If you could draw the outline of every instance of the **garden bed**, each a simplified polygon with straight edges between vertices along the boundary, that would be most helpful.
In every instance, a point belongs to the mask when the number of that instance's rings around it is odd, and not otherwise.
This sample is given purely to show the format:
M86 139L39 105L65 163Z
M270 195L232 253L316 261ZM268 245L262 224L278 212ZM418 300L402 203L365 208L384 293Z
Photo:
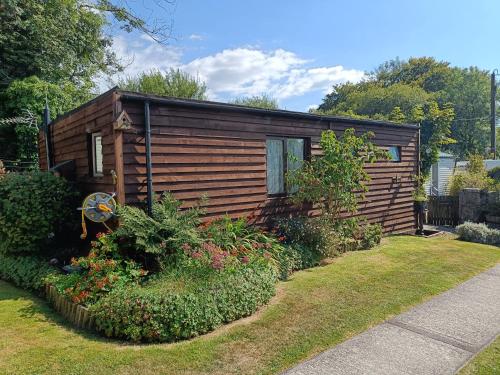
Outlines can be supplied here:
M500 253L496 247L454 240L452 236L441 236L427 239L411 236L392 236L373 251L352 252L338 258L331 264L295 274L287 281L279 283L280 298L250 319L219 329L208 335L173 344L145 345L127 345L122 342L105 340L95 335L68 330L58 315L42 300L27 292L0 281L0 363L0 373L53 375L66 374L191 374L268 374L281 373L296 364L348 339L353 336L442 292L493 266L500 261ZM493 361L497 358L493 355L488 358Z
M53 309L61 315L77 328L91 330L95 330L95 320L87 307L71 302L67 297L59 293L55 287L51 285L47 285L45 289L45 295L48 302L52 305Z

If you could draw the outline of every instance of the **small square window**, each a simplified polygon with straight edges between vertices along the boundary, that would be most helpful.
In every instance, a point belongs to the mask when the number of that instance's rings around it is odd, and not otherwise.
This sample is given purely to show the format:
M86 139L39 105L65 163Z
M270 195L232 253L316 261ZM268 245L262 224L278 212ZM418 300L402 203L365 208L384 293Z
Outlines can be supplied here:
M92 155L92 176L103 176L103 157L102 142L102 138L101 133L93 133L91 137Z
M390 160L393 162L401 162L401 147L399 146L390 146L388 150L388 152L390 156Z

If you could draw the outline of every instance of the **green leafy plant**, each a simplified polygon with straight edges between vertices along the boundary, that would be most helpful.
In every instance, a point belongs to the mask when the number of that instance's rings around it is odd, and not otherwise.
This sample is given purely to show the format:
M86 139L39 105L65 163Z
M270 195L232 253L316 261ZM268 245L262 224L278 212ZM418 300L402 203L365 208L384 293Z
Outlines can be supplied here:
M500 246L500 230L496 229L490 228L483 223L479 223L466 222L460 225L455 228L460 239L465 241L496 245Z
M178 269L171 275L165 275L160 279L140 287L118 289L90 307L96 322L97 329L108 336L138 341L157 341L161 342L185 339L211 331L222 324L254 313L258 307L267 302L275 294L276 270L270 264L253 263L233 271L212 272L208 274L193 273L188 268L185 273Z
M416 187L413 193L413 198L415 202L426 202L428 199L425 189L425 182L427 178L427 177L422 174L420 175L414 176L415 184L416 182Z
M480 155L471 155L469 158L469 162L464 172L457 172L451 177L450 188L450 194L455 196L459 194L460 191L466 188L475 188L483 190L497 190L497 185L494 179L488 176L484 163L483 157Z
M45 284L45 280L51 278L56 277L59 273L58 269L50 265L46 259L34 256L24 255L26 256L10 255L0 252L0 279L6 280L11 282L17 286L26 289L36 291L41 291Z
M46 172L31 172L29 173L8 173L0 178L0 252L14 254L40 253L53 247L62 246L76 231L78 220L76 199L77 195L63 178L58 177Z
M118 210L120 225L112 235L115 240L119 242L122 249L129 250L129 255L139 258L149 268L157 267L161 263L176 258L168 256L175 255L184 244L188 244L193 247L199 247L202 242L197 228L201 221L200 216L203 209L196 207L186 210L180 210L181 202L173 198L170 193L165 193L161 200L153 202L152 217L148 216L145 211L137 207L129 206L121 206Z
M383 232L382 225L378 224L367 224L362 226L360 242L360 249L370 249L379 244L380 244Z
M71 264L76 271L56 278L50 282L57 288L59 292L65 295L75 303L85 305L89 305L96 302L100 298L114 289L138 283L139 279L148 273L132 260L124 259L119 252L116 243L114 243L110 236L100 233L97 240L92 243L92 248L87 257L73 258Z
M206 92L207 88L204 82L178 69L170 69L169 71L163 72L156 70L152 70L148 72L144 72L135 77L129 77L118 82L118 85L121 89L165 96L203 100L207 99Z
M248 97L242 97L234 99L232 102L234 104L252 107L267 109L279 109L278 100L266 94L261 95L257 95Z
M370 178L364 167L365 163L373 163L377 160L388 159L388 154L369 141L373 134L369 132L357 137L354 129L347 129L339 139L333 131L326 131L322 133L320 143L323 154L319 156L314 156L308 161L303 162L301 168L287 174L288 185L296 187L296 191L290 198L295 203L313 203L321 209L324 217L334 223L339 220L342 210L351 213L356 211L359 199L364 198L364 193L368 190L367 183Z

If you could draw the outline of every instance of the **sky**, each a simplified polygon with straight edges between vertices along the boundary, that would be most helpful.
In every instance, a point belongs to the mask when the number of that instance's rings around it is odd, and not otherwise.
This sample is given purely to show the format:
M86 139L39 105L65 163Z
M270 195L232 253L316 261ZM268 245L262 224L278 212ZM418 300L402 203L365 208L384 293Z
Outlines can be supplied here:
M160 45L147 36L137 32L126 33L113 27L113 48L126 66L124 74L130 76L153 69L179 68L207 82L209 100L227 101L240 97L265 93L276 98L281 108L305 112L318 104L334 84L347 81L356 82L383 62L398 57L402 59L420 56L430 56L450 62L454 66L466 67L474 65L487 70L500 69L499 27L500 0L437 0L401 1L379 0L375 1L277 0L232 0L176 0L174 4L159 8L156 3L161 0L128 1L134 12L150 21L161 20L172 24L171 36L166 46Z

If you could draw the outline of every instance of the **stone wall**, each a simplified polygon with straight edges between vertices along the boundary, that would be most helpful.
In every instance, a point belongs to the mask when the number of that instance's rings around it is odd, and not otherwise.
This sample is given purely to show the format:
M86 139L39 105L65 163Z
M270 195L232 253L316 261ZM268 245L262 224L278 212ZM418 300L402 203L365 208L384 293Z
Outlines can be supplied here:
M484 222L486 213L491 205L500 202L500 192L490 192L482 190L469 188L459 192L459 214L460 222L470 221L475 222Z

